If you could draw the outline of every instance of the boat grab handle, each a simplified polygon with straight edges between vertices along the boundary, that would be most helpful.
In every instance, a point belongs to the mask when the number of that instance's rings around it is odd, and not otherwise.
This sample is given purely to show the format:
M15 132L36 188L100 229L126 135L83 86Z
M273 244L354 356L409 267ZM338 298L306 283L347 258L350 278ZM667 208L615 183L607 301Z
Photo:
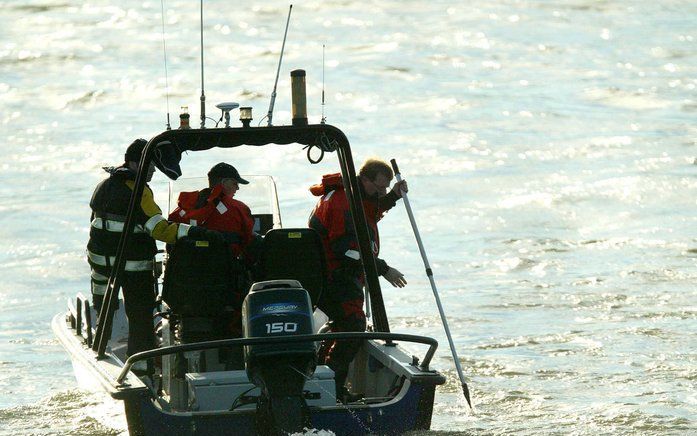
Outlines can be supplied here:
M415 335L383 332L338 332L336 333L328 333L307 335L240 338L217 340L169 346L145 351L134 354L127 359L122 370L115 382L117 386L122 385L128 373L135 362L150 358L182 352L197 351L220 347L263 344L271 344L279 342L312 342L326 340L362 339L369 340L403 341L430 345L419 368L428 372L430 363L438 346L437 340L429 337Z

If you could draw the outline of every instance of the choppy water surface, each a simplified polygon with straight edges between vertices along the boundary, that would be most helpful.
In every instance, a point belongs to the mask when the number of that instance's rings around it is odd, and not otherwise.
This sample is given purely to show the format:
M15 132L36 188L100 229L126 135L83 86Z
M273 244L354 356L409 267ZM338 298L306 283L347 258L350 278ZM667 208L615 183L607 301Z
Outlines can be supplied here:
M382 226L384 258L407 275L409 286L403 290L383 289L393 330L435 336L442 344L434 364L450 380L437 391L432 433L683 434L697 431L697 294L696 179L697 55L697 5L691 1L530 1L428 2L406 1L357 2L348 0L295 2L274 117L276 125L290 123L288 70L302 67L308 71L309 113L318 122L321 112L322 44L326 44L327 120L346 131L358 161L370 155L396 157L411 186L411 198L474 399L475 413L467 413L433 301L403 208L390 212ZM69 360L50 332L49 321L70 295L88 289L88 270L84 258L91 190L103 176L100 166L120 163L125 145L138 136L151 137L164 128L166 106L162 56L160 1L0 1L0 141L3 158L0 164L0 393L0 434L120 434L126 429L119 409L97 395L76 391ZM288 4L281 2L235 3L208 0L206 26L206 91L209 115L218 116L212 105L229 99L253 106L257 121L267 110ZM245 151L228 158L246 174L272 174L278 179L285 226L302 225L313 203L305 187L336 167L333 157L311 168L298 146ZM166 13L170 100L173 117L186 104L197 120L200 82L197 1L168 0ZM186 175L199 175L226 155L211 153L184 161ZM158 173L152 186L165 199L166 180Z

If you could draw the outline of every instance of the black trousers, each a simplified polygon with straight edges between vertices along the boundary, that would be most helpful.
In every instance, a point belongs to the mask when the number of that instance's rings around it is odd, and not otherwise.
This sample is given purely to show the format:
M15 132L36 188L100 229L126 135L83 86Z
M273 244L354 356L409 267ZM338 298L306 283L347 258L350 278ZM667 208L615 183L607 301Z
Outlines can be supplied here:
M125 309L129 325L128 347L127 352L129 356L139 352L155 348L155 343L153 313L155 306L155 302L154 279L152 271L140 271L138 272L124 272L121 285L124 297Z

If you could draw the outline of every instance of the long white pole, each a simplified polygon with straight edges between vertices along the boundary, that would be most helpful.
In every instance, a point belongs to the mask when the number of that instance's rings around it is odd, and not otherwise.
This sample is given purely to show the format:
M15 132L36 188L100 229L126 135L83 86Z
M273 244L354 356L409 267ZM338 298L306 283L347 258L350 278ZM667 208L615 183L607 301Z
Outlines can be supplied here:
M203 24L204 15L203 4L203 0L200 0L200 34L201 56L201 90L202 92L200 98L200 116L201 122L200 127L201 129L205 128L206 115L205 112L205 104L206 100L204 88L204 47Z
M468 404L472 408L468 386L467 386L455 347L444 311L435 283L432 270L430 266L410 204L407 193L402 190L402 196L407 212L417 243L436 302L445 331L448 340L459 378L461 382L463 393ZM391 162L397 181L403 181L395 159L392 159Z
M267 126L270 127L272 126L272 122L274 106L277 93L277 85L279 77L285 46L289 24L289 22L292 10L292 3L289 8L284 34L281 51L278 64L274 87L271 95L271 99L269 109L267 115Z

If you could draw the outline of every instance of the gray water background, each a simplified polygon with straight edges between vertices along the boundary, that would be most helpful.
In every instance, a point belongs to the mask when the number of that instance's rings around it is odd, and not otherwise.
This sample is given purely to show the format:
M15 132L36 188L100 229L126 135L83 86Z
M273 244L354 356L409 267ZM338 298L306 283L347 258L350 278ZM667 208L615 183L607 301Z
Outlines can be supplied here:
M433 364L449 378L437 391L431 434L685 434L697 432L696 174L697 138L697 4L693 1L490 0L476 1L296 1L273 116L276 125L290 123L289 70L306 69L311 123L321 117L322 47L325 43L326 119L346 132L358 162L371 155L397 159L410 184L411 199L474 401L475 414L467 411L433 299L403 207L391 211L381 224L383 258L407 275L408 288L397 290L382 282L392 330L434 336L442 343ZM84 258L91 191L104 174L99 167L121 163L124 147L136 137L152 137L165 127L166 103L159 1L0 1L0 337L0 434L118 434L126 431L120 408L99 395L77 391L68 357L51 333L48 322L76 292L88 290L88 270ZM206 1L206 91L209 115L218 118L214 103L231 100L254 107L255 124L268 109L288 3ZM276 176L285 226L302 226L314 202L305 189L338 166L333 155L310 167L299 147L283 146L189 155L182 166L186 175L199 176L220 159L232 162L245 174L270 174ZM168 100L174 126L181 105L187 105L196 124L200 91L198 1L167 0ZM151 185L165 206L167 180L158 173Z

